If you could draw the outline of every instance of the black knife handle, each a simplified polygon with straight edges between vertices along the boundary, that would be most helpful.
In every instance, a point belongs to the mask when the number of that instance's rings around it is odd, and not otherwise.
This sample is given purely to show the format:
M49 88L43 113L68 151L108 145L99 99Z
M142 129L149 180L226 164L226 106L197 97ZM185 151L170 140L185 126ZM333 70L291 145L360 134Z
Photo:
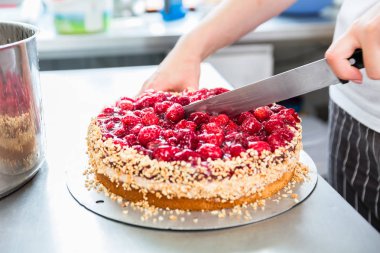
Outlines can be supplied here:
M356 49L352 55L352 56L348 58L349 62L350 60L351 66L357 67L355 68L361 69L365 67L364 64L363 58L362 49ZM348 80L345 80L339 79L342 84L348 83Z

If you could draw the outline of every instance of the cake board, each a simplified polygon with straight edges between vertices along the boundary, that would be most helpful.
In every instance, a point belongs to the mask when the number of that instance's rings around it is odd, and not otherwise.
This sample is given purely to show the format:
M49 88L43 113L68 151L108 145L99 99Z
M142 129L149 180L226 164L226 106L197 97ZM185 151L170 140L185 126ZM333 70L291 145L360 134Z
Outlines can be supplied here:
M224 213L221 211L207 211L201 212L197 211L185 212L180 212L158 209L154 215L150 215L146 219L146 213L129 205L124 207L117 201L105 196L104 192L89 191L85 186L85 177L82 173L87 166L87 162L84 158L76 160L66 171L66 182L68 190L76 201L85 208L103 217L123 223L142 227L165 230L192 231L221 229L235 227L259 222L281 214L295 207L299 204L306 200L308 196L312 193L317 183L318 175L316 166L310 156L305 152L301 150L300 157L300 162L308 166L309 170L308 179L303 182L298 183L291 189L293 194L297 194L297 199L293 199L289 197L282 197L290 195L288 190L283 189L278 193L270 198L265 200L265 206L254 208L250 206L238 209L224 209Z

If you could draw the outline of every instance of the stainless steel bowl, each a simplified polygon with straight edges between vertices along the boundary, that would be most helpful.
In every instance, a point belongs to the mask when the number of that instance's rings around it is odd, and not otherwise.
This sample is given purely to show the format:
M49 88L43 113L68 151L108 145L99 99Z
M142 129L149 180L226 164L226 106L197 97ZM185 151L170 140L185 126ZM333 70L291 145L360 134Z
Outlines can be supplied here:
M0 22L0 197L5 195L18 187L24 183L36 173L44 160L45 140L44 126L42 116L42 103L39 76L38 57L36 43L37 28L26 24L10 22Z

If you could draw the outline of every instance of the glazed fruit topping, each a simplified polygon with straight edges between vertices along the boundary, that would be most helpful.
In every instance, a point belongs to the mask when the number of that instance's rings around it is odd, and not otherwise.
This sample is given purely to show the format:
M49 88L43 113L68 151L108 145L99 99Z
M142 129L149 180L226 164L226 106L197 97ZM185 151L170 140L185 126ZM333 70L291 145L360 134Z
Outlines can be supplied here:
M144 126L140 131L138 135L138 139L141 144L145 146L148 142L156 140L159 137L161 130L158 126Z
M196 91L185 91L179 94L152 90L146 91L143 95L136 99L124 97L117 101L114 106L104 108L97 118L100 127L104 138L111 138L117 144L123 147L132 147L139 152L161 161L187 161L192 162L200 160L205 161L239 156L248 150L256 150L259 155L264 151L271 152L280 147L286 146L294 137L293 129L298 127L300 120L294 109L289 109L277 104L259 107L251 111L244 112L232 118L224 114L215 115L204 112L194 112L189 115L185 115L184 106L195 101L217 95L227 91L224 87L215 89L203 89Z
M169 107L166 112L165 117L168 120L175 123L176 122L177 122L184 118L185 110L184 112L183 106L177 103L175 103Z

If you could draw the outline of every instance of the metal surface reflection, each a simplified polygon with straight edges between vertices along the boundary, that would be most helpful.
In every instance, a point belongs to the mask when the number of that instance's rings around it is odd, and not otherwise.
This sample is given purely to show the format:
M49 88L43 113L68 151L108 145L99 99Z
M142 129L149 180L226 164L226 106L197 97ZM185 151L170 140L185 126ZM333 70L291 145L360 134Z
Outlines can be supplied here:
M42 106L38 67L38 60L35 36L38 30L32 26L18 23L6 23L2 22L0 25L0 180L1 184L0 189L0 197L5 193L16 187L37 171L44 159L45 138L42 117Z

